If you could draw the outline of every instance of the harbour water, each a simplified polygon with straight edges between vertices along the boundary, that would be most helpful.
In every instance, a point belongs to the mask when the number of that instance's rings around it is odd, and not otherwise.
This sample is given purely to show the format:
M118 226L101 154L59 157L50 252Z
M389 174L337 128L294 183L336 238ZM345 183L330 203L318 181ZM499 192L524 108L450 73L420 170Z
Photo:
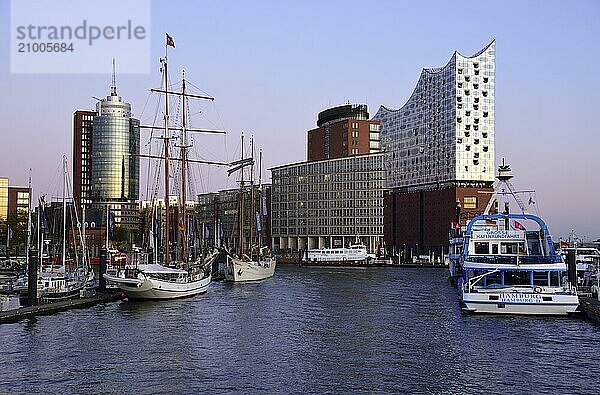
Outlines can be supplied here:
M118 302L0 325L0 393L196 393L200 391L258 393L397 392L404 393L597 393L599 389L600 365L600 326L579 318L479 316L460 313L456 292L447 279L447 271L442 269L402 268L340 269L281 265L272 279L256 284L214 283L207 294L190 299L162 302Z

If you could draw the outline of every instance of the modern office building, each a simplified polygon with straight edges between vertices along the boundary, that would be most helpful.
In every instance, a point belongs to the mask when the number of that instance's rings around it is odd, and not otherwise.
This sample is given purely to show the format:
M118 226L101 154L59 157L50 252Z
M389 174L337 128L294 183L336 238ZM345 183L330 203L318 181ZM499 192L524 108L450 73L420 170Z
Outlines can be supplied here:
M347 156L379 152L380 148L379 121L369 120L369 114L366 104L347 104L327 109L318 114L317 128L307 132L308 149L307 155L308 161L339 158Z
M363 242L371 252L376 252L383 244L383 202L385 181L384 174L384 153L374 153L330 159L297 163L272 168L271 229L274 251L279 252L295 252L309 249L346 246L356 242Z
M118 96L113 72L113 80L110 95L98 101L95 111L89 110L76 110L73 115L73 165L74 197L79 213L84 204L87 210L87 220L99 226L104 225L107 206L115 215L115 223L132 231L139 230L140 218L137 200L139 196L139 172L140 134L139 121L131 116L131 105Z
M433 250L441 252L448 243L448 230L451 222L455 221L457 206L461 211L460 221L464 222L478 212L484 211L495 175L494 132L495 62L495 40L480 51L467 58L456 51L444 67L423 69L413 93L403 106L395 111L382 105L374 118L381 122L381 140L385 156L387 186L391 191L386 197L386 245L397 252L409 248L420 253Z
M19 213L17 212L27 213L29 208L30 192L30 187L13 186L9 186L8 195L8 215Z
M92 156L92 142L93 118L97 115L96 111L86 110L76 110L73 115L73 193L75 202L77 207L81 207L81 203L87 205L91 204Z
M6 221L8 217L22 211L26 213L29 207L30 191L30 187L10 186L8 177L0 177L0 221Z
M139 121L131 117L131 105L125 102L117 94L115 85L111 89L111 94L97 103L96 115L93 119L92 146L91 197L94 202L124 202L139 199L139 160L140 142Z
M5 221L8 216L8 209L9 187L9 182L8 178L4 177L0 177L0 221Z

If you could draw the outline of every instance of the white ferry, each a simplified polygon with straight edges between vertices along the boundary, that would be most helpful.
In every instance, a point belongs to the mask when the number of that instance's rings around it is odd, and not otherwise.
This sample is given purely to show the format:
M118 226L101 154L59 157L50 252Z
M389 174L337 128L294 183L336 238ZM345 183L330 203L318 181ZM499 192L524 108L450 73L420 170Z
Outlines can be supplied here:
M309 265L361 265L366 264L368 259L372 257L367 252L366 246L362 244L355 244L348 247L334 248L328 248L308 250L302 263Z
M460 259L463 273L458 282L459 293L463 310L476 313L555 315L564 315L577 312L579 302L575 287L567 281L566 266L561 256L556 252L546 224L540 217L526 212L524 204L516 194L509 181L512 177L509 166L504 164L499 168L498 183L496 189L483 215L478 216L469 222L464 233L464 250ZM521 213L510 213L509 202L511 198L518 204ZM490 214L491 209L497 203L504 211L498 214Z

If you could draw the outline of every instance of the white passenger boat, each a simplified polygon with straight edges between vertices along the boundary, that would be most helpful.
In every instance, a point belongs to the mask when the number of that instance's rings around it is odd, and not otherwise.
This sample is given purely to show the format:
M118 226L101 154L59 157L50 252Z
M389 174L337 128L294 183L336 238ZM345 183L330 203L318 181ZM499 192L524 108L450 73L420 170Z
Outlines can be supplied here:
M564 315L577 312L579 302L575 287L569 283L566 277L566 266L561 256L556 252L546 224L539 216L527 213L524 205L513 189L509 181L512 177L508 164L499 167L498 182L494 193L483 215L478 216L469 222L464 233L464 249L461 259L463 274L458 283L460 299L464 310L476 313L551 315ZM518 213L510 213L509 200L514 200L520 209ZM502 213L490 213L496 203L503 209Z
M303 260L303 264L334 265L350 265L354 264L358 265L362 264L366 264L368 259L371 258L367 252L366 246L362 244L355 244L348 247L336 248L328 248L308 250L304 259Z

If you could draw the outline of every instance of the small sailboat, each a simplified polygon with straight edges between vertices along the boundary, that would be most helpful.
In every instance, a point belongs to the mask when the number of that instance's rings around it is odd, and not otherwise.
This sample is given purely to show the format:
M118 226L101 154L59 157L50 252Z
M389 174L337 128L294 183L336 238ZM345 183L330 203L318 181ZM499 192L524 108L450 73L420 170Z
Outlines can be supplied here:
M78 298L85 294L87 290L93 288L95 277L88 260L84 239L80 228L73 232L74 238L78 237L81 250L78 254L76 246L74 251L77 264L73 268L73 260L67 258L67 197L68 181L67 158L63 155L63 186L62 209L62 240L60 264L52 261L44 265L44 248L45 244L44 237L48 232L48 228L44 198L40 198L37 223L39 262L37 281L37 300L42 303L49 303ZM17 288L20 294L20 298L22 302L28 301L28 286L29 278L25 276L19 280ZM76 210L71 206L75 221L79 223Z
M164 159L164 196L165 208L164 245L163 263L148 263L146 254L146 262L137 261L115 271L108 272L103 275L108 282L116 285L125 292L129 299L170 299L193 296L207 292L212 280L211 271L212 263L219 253L215 250L208 253L203 258L199 257L191 261L187 248L188 241L186 209L186 176L187 164L191 162L219 164L215 162L198 161L187 158L187 151L189 147L186 133L191 131L196 132L225 133L221 131L194 129L188 127L186 122L188 98L215 100L211 97L187 93L186 86L185 71L182 78L181 92L169 91L167 55L161 59L161 69L163 73L164 89L151 89L151 91L164 94L165 99L163 136L164 146L164 157L146 156L152 159ZM172 259L170 232L172 222L170 210L170 179L169 166L171 161L179 161L181 165L181 181L182 221L177 225L181 238L180 259ZM169 95L175 95L182 98L182 122L181 127L174 128L169 126ZM180 158L170 158L170 141L176 139L169 131L176 130L180 132ZM153 125L146 128L155 128Z
M230 176L235 171L240 170L240 189L238 205L238 255L228 253L226 259L225 280L232 282L246 282L259 281L273 276L275 271L276 263L276 259L268 255L268 248L262 245L262 233L260 227L262 215L263 205L260 203L260 212L255 211L254 202L254 139L251 140L251 157L245 159L243 143L244 137L242 133L241 160L230 164L231 167L229 171ZM244 219L245 204L244 199L245 189L244 168L250 166L250 215L249 220L250 234L249 251L245 250ZM259 189L262 197L262 163L260 163ZM254 244L254 232L255 228L258 234L258 249ZM260 162L262 162L262 152L260 153Z

